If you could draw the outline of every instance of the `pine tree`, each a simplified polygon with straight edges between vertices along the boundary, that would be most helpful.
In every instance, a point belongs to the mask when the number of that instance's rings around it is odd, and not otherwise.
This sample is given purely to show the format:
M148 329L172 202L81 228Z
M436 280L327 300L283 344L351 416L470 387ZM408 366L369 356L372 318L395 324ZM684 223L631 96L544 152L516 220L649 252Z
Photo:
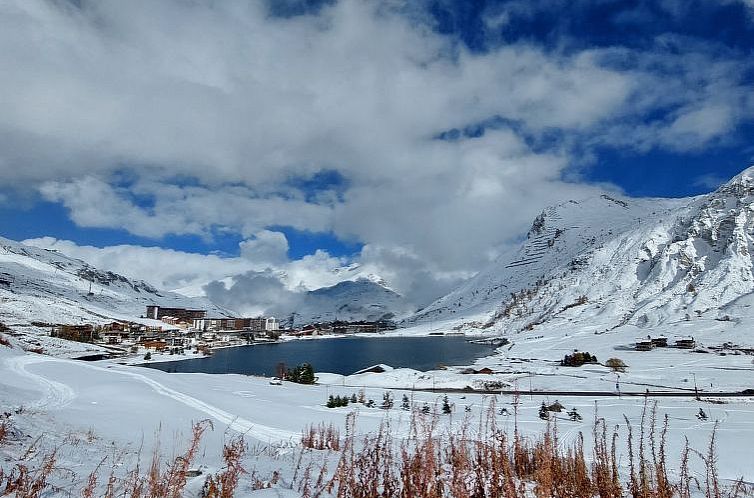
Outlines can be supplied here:
M389 392L385 392L383 395L383 401L381 407L383 409L389 409L393 408L394 404L391 394Z
M315 382L314 370L311 364L305 363L300 366L300 378L299 382L303 384L314 384Z
M371 408L375 406L375 402L371 399L370 399L366 401L365 406L369 408Z
M582 416L578 413L576 407L573 407L571 411L567 412L567 416L568 415L570 420L573 421L580 421L582 420Z
M548 409L546 405L543 401L539 410L539 418L543 420L549 420L549 413Z
M353 403L357 403L358 400L357 399L356 394L352 394L350 398L350 402Z
M421 412L424 414L430 414L430 408L428 404L424 403L424 404L421 409Z
M327 402L326 407L330 408L334 408L336 407L335 400L334 396L330 394Z
M149 351L145 354L144 359L144 360L148 361L152 359L151 351Z
M447 395L445 395L443 399L442 410L443 414L451 414L452 412L452 408L449 402Z
M405 393L402 398L401 408L406 411L410 410L410 401L407 395Z

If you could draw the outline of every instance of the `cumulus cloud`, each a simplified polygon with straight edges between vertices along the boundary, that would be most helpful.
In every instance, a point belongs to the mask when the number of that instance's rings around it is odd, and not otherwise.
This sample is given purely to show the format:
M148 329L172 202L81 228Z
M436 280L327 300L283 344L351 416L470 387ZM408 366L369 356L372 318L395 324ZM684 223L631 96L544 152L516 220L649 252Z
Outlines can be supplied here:
M208 297L217 304L232 309L245 316L266 315L278 315L296 310L305 300L304 291L293 291L287 288L275 273L269 271L257 272L252 271L234 276L229 283L217 281L211 282L204 287Z
M565 51L547 49L532 42L500 44L483 53L469 51L453 37L439 34L405 2L337 1L302 16L271 16L264 2L222 1L83 0L75 3L46 0L12 0L0 3L0 66L14 68L0 73L0 181L6 188L35 189L45 200L62 204L79 226L123 229L157 241L169 234L211 237L215 230L231 231L246 238L235 259L125 246L106 248L65 247L106 266L133 264L140 253L167 262L164 268L142 262L165 288L193 286L235 275L273 271L249 277L265 282L284 270L283 287L332 285L342 278L331 270L353 263L385 276L395 287L422 302L474 272L521 233L544 205L593 194L596 187L562 180L589 147L610 146L688 150L718 141L754 113L754 103L743 81L752 64L736 53L724 53L673 37L658 37L650 53L622 47ZM366 244L364 251L348 261L320 251L298 261L287 261L287 242L273 225L333 234ZM488 19L489 27L502 28L515 16L528 16L547 3L512 2ZM337 171L345 185L312 193L294 180L311 179L324 170ZM487 122L480 134L458 132ZM453 129L455 139L437 139Z

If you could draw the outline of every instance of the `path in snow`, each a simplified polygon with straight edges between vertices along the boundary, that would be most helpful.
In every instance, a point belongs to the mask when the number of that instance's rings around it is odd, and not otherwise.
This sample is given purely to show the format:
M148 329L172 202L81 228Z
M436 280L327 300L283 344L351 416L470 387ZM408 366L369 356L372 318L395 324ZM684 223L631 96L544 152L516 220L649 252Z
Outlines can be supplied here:
M75 363L69 360L33 355L24 355L18 357L10 358L6 361L11 370L34 381L44 391L44 397L31 406L38 408L52 409L64 407L71 403L76 396L74 389L69 386L26 370L26 366L30 364L50 362L58 362L96 370L105 373L113 373L130 377L147 385L160 395L167 397L203 413L226 425L231 429L266 443L297 442L301 434L255 423L169 387L143 374L124 370L104 368L94 365L83 363Z
M42 408L49 409L56 409L64 407L71 403L76 396L75 391L70 387L59 382L48 379L40 375L30 372L26 369L27 365L49 361L52 358L47 358L28 354L9 358L6 363L12 371L31 380L39 387L43 394L43 397L32 404L28 407L38 409Z

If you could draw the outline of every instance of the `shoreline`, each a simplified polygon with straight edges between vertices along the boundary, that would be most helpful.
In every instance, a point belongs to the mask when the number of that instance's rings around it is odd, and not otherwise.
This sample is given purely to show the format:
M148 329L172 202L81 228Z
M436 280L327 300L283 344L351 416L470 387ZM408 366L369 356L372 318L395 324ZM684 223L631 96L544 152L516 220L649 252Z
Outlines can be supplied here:
M392 332L342 334L325 334L314 336L295 337L287 336L282 336L276 341L263 341L240 344L235 344L212 347L210 351L251 346L258 346L282 344L300 341L329 340L354 338L375 339L381 339L398 338L405 339L435 337L439 338L454 338L461 337L477 339L484 338L486 334L473 334L459 333L437 334L431 331L407 334ZM142 359L147 351L141 350L137 353L128 353L123 356L94 360L95 363L103 364L107 363L131 366L144 366L159 363L175 362L211 358L213 355L205 355L200 353L178 354L161 353L152 351L152 359L148 360ZM91 361L84 359L72 358L81 361ZM471 365L462 365L462 369ZM397 329L401 331L410 329Z

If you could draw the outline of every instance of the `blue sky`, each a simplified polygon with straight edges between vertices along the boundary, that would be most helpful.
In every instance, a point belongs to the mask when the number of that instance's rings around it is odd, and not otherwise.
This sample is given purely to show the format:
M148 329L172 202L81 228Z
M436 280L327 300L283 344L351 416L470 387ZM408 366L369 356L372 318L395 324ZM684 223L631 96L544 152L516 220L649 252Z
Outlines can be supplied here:
M165 259L187 254L219 256L254 272L320 264L310 275L353 262L396 281L396 288L416 288L423 281L437 293L480 268L527 229L531 219L547 204L608 189L634 196L689 196L707 192L754 161L754 58L754 6L749 0L569 1L554 0L374 2L368 0L249 2L148 2L16 0L0 5L0 64L15 69L0 76L0 93L11 97L0 120L0 217L4 237L33 240L124 269L113 248L132 256L147 247L163 250ZM219 268L209 276L156 276L166 287L220 277L228 270ZM323 280L303 275L301 282L313 288Z

